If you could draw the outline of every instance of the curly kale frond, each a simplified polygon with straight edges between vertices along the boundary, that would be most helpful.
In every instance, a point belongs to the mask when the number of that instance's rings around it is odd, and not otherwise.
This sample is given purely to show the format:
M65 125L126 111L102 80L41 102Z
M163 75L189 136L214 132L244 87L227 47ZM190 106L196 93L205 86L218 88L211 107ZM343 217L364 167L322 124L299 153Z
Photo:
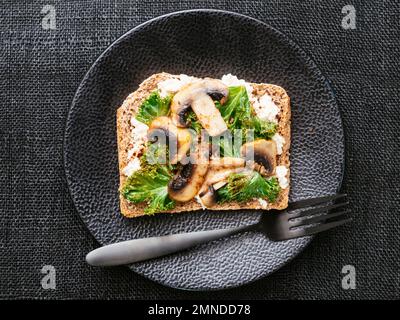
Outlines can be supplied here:
M251 107L245 86L237 86L235 87L229 87L229 95L228 99L225 104L222 105L218 102L215 103L220 112L229 129L238 129L242 128L243 122L251 118Z
M148 125L156 118L162 116L167 116L169 112L170 106L171 98L172 97L168 96L162 99L157 90L151 93L149 97L145 100L143 102L139 108L136 117L137 120L144 123Z
M162 146L156 146L158 147L151 152L147 151L140 159L141 164L141 168L130 176L125 183L121 191L122 196L129 201L134 203L147 202L148 206L143 210L147 214L153 214L157 212L173 209L176 203L168 197L168 184L173 174L172 172L173 166L169 164L162 164L149 161L151 157L154 157L163 152L168 152L162 150Z
M280 187L276 177L267 178L262 177L258 172L252 171L251 172L239 173L234 173L229 176L227 185L226 185L217 191L219 202L236 201L246 201L255 198L267 198L270 202L274 202L278 196L280 191Z

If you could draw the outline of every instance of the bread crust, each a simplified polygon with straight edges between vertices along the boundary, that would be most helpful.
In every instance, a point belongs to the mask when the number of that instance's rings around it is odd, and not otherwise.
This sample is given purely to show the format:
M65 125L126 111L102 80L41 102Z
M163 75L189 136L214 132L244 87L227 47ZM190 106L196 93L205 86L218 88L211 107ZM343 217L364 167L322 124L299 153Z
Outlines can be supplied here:
M130 141L130 120L132 116L136 115L139 107L152 91L156 89L159 82L175 76L164 72L151 76L142 82L137 90L129 95L117 111L117 131L118 153L120 180L120 186L123 186L127 178L122 172L123 168L127 165L127 154ZM290 162L289 158L290 142L291 119L290 98L284 89L276 85L251 83L253 90L253 95L260 96L267 94L271 96L273 101L280 109L278 116L278 128L277 132L284 137L285 141L283 147L282 154L277 156L277 165L285 165L288 169L287 177L290 182ZM245 202L237 202L233 201L228 203L218 204L211 208L207 208L207 210L227 210L250 209L260 209L265 210L276 209L280 210L286 208L288 204L289 187L281 190L277 200L273 203L269 203L267 208L263 208L259 201L256 199ZM131 203L120 195L120 208L123 215L130 218L137 217L145 215L144 210L146 203ZM161 213L176 213L193 211L202 209L201 205L194 199L184 203L177 203L174 209L167 211Z

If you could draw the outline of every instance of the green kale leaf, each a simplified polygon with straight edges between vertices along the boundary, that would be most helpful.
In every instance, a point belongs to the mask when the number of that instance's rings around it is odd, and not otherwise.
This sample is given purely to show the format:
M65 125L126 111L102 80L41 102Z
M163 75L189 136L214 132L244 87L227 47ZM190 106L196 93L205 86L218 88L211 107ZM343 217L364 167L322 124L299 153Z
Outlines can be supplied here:
M229 87L229 95L228 99L225 104L222 105L218 102L215 103L220 112L229 129L238 129L242 128L243 122L250 119L251 115L251 107L245 86L237 86L233 87Z
M246 133L245 130L241 129L235 129L232 134L232 132L231 131L227 131L224 135L220 136L218 142L220 150L220 156L223 157L241 157L240 153L240 149L246 136L245 137Z
M255 113L250 104L246 89L244 86L239 86L235 87L229 87L229 97L227 102L223 105L216 101L216 106L219 110L230 131L230 134L224 136L218 141L219 143L221 156L240 156L240 147L243 143L252 141L256 139L271 139L273 135L277 132L277 124L273 122L262 120L255 115ZM241 142L237 143L237 139L241 140ZM235 139L232 141L232 136Z
M171 100L170 96L164 97L166 98L161 98L157 90L152 92L148 98L142 103L138 110L136 117L137 120L149 125L152 121L154 119L161 116L167 116L169 112L169 108Z
M246 201L255 198L267 198L271 202L275 201L280 191L280 187L276 177L272 177L267 179L263 177L256 171L241 173L234 173L229 176L227 185L226 185L217 191L218 198L220 203L231 201Z
M137 171L136 171L128 178L121 191L122 196L129 201L134 203L147 202L148 206L145 208L144 212L149 215L174 208L175 203L168 195L168 184L172 176L173 167L168 164L153 163L155 157L162 153L167 154L166 150L158 149L145 153L141 158L141 168Z
M255 116L254 116L249 119L248 119L244 122L243 126L246 132L250 131L248 130L253 130L253 137L256 139L271 139L275 134L277 130L277 124L273 122L269 121L265 121ZM251 136L251 134L248 135ZM248 139L247 142L249 142Z

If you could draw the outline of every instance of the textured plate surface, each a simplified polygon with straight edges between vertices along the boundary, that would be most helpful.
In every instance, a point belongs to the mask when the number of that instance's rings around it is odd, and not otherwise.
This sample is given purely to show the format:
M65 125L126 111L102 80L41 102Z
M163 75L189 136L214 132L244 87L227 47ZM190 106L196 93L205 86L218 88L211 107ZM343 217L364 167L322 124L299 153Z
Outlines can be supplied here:
M116 110L128 94L136 89L139 83L152 74L164 71L174 74L184 73L189 75L219 77L228 72L252 82L276 83L286 89L292 100L291 201L336 192L341 183L344 163L344 138L341 118L332 92L326 80L312 61L300 48L281 33L260 21L234 13L211 10L195 10L170 14L149 21L133 29L112 44L97 60L83 80L76 94L67 120L64 150L66 176L75 206L89 230L102 245L129 239L242 225L256 222L262 212L256 211L215 212L201 211L190 213L129 219L123 218L119 211L118 194L118 171L116 137ZM247 233L197 247L185 252L146 262L132 265L131 269L148 278L168 286L186 289L207 290L227 288L247 283L267 275L281 267L300 252L312 238L303 238L274 243L257 233Z

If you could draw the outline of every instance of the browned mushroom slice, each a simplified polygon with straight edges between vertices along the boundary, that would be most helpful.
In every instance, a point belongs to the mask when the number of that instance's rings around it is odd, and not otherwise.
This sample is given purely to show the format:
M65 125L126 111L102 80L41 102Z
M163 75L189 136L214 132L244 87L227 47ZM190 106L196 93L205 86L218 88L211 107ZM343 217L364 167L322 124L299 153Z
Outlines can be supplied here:
M216 191L212 185L209 185L207 189L199 193L199 196L200 200L204 207L209 208L213 206L217 203L217 195Z
M207 131L212 136L219 135L226 131L227 127L219 111L212 100L218 100L223 104L227 99L229 92L228 87L224 85L221 81L213 79L204 79L184 87L173 97L171 104L172 119L178 127L187 127L189 124L186 119L187 114L190 108L194 111L200 123Z
M204 188L207 188L208 185L213 185L221 181L227 180L230 174L240 172L244 170L245 169L241 167L237 168L227 168L217 169L209 167L204 183Z
M192 141L192 137L189 131L189 130L182 128L176 128L178 129L177 150L178 150L175 158L172 158L171 161L172 164L175 164L182 160L187 154L190 148Z
M172 122L170 118L166 117L159 117L154 119L151 123L149 127L148 136L149 141L154 143L156 142L163 143L167 143L169 147L170 157L170 163L175 164L182 160L186 155L190 148L191 143L192 139L190 132L186 129L181 128L177 128Z
M220 135L228 129L226 124L221 115L219 110L216 107L213 101L210 96L203 94L194 99L191 106L203 128L207 131L210 136L216 136Z
M243 158L227 157L223 157L219 158L215 158L210 160L210 168L215 169L231 168L235 168L244 167L245 165L245 161Z
M263 176L270 176L275 173L277 152L276 143L272 140L267 140L261 139L255 141L244 144L241 148L241 154L247 162L253 163L253 168L260 172ZM258 165L263 167L256 166Z
M227 180L223 180L223 181L218 182L213 185L214 190L217 190L221 188L228 183Z
M168 186L168 193L171 198L177 201L181 202L185 202L190 200L194 198L198 193L200 189L203 184L206 174L208 170L208 160L209 146L204 146L204 144L200 144L200 147L196 150L195 154L191 155L189 163L185 164L181 168L169 183Z
M235 168L231 168L213 169L210 167L208 171L204 182L201 188L199 193L199 197L202 203L205 207L209 208L213 206L217 203L217 196L216 191L227 183L227 180L230 174L239 172L245 170L243 167Z

